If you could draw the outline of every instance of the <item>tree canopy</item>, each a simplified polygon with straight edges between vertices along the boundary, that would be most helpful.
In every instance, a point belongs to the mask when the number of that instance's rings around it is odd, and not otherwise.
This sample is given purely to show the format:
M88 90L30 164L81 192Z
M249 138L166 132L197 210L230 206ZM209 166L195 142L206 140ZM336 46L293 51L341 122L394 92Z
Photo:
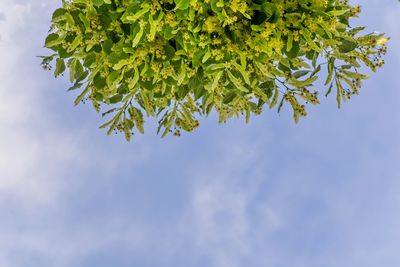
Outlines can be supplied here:
M387 38L376 32L364 34L365 27L352 27L349 21L361 12L360 6L353 6L344 0L121 0L64 0L62 8L54 10L50 32L45 41L45 46L55 52L43 58L42 64L47 70L53 66L56 77L68 71L72 87L68 90L80 90L74 104L90 101L96 111L110 118L101 128L108 128L108 134L121 131L129 141L132 134L137 132L144 133L144 117L154 117L158 119L158 131L163 137L169 133L180 135L181 130L190 132L199 126L198 117L209 115L213 110L218 113L220 122L224 122L234 116L249 119L252 114L260 114L264 108L275 109L279 112L282 107L291 107L295 123L307 114L305 106L319 104L320 94L326 95L335 94L339 108L343 101L358 93L361 85L361 81L369 77L359 71L367 67L374 71L383 65ZM325 84L317 89L315 83Z

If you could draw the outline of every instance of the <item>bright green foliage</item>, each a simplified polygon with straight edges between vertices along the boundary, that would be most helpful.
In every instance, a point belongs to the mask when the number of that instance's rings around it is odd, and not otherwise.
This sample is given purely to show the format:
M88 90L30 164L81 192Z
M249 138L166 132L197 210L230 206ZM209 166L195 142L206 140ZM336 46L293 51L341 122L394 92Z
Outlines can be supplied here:
M318 91L310 90L321 75L325 76L326 95L335 90L338 105L353 94L358 94L360 81L368 77L358 71L364 64L374 71L383 64L381 57L386 51L386 39L382 34L372 33L364 35L360 34L364 27L351 28L348 20L360 13L360 6L350 6L347 0L149 0L73 0L63 2L63 7L53 13L51 32L44 45L56 52L52 55L43 58L43 67L50 68L51 61L55 60L55 77L69 70L69 78L73 84L70 90L81 90L75 104L89 100L98 112L104 107L108 107L103 115L113 117L100 128L108 128L108 133L123 131L128 141L135 130L143 133L144 117L157 117L159 121L159 131L164 136L170 132L180 136L180 130L191 131L199 125L197 117L207 115L214 109L219 115L219 121L224 122L231 117L245 115L247 122L252 114L260 114L265 106L272 109L277 106L279 111L285 104L292 108L295 122L306 115L305 104L319 104Z

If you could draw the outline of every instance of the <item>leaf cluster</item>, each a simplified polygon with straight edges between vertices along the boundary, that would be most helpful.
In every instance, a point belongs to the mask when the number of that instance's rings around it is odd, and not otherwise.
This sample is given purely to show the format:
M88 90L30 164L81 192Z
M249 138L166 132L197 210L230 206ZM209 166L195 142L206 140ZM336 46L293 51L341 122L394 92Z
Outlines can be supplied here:
M128 141L135 132L143 133L144 117L156 117L159 121L158 131L163 136L172 133L179 136L182 130L191 132L199 126L198 117L209 115L213 110L219 113L219 122L225 122L232 117L244 116L247 122L252 114L260 114L265 107L281 109L285 104L292 108L295 122L307 114L305 108L307 104L319 104L319 90L311 90L321 75L325 76L326 96L336 89L336 97L339 108L342 101L358 93L362 80L369 77L358 70L364 65L375 71L383 64L382 55L386 53L386 37L377 33L361 34L365 27L351 27L349 20L359 14L361 7L350 5L347 0L161 0L65 0L62 7L54 11L50 32L45 41L45 46L55 52L51 55L43 57L42 66L48 69L55 65L54 72L56 77L68 72L72 85L70 90L79 90L75 105L89 100L97 112L112 117L100 128L107 128L109 133L122 131Z

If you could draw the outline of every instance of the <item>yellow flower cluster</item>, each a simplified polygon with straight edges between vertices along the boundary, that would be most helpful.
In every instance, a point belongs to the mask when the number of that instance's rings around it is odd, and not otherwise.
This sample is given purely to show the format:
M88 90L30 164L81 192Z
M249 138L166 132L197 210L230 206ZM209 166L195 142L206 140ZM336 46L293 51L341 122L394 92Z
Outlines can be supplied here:
M247 3L245 0L231 0L229 4L230 9L234 12L239 12L243 14L245 14L249 11Z
M223 27L222 29L221 24L218 18L214 16L209 16L205 21L203 25L203 31L210 33L217 32L221 33L223 31Z
M165 15L165 25L170 25L168 26L174 27L178 24L175 13L170 12Z

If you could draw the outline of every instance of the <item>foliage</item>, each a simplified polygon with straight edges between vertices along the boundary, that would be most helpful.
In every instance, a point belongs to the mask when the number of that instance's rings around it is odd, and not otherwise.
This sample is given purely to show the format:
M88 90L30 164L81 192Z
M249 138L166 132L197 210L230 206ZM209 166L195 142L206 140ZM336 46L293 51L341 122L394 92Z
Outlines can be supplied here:
M108 128L108 133L121 130L129 141L133 132L143 132L144 116L159 118L159 131L164 136L170 132L180 136L180 130L191 131L199 126L197 116L208 116L213 109L219 114L219 121L224 122L231 117L244 115L247 122L252 114L260 114L265 106L271 109L278 106L278 112L285 103L292 108L295 122L306 115L305 104L319 104L318 91L311 89L321 74L325 76L326 96L336 89L336 97L339 108L342 101L358 93L361 80L368 78L358 70L364 65L375 71L383 64L381 57L386 51L386 38L379 33L360 34L364 27L351 27L348 20L359 15L360 7L350 5L347 0L177 0L64 0L63 7L54 11L50 33L46 39L45 46L53 50L54 54L43 57L42 65L49 70L54 61L56 77L69 70L69 77L73 85L69 90L81 90L74 104L89 100L98 112L105 106L109 108L102 114L113 117L100 128Z

